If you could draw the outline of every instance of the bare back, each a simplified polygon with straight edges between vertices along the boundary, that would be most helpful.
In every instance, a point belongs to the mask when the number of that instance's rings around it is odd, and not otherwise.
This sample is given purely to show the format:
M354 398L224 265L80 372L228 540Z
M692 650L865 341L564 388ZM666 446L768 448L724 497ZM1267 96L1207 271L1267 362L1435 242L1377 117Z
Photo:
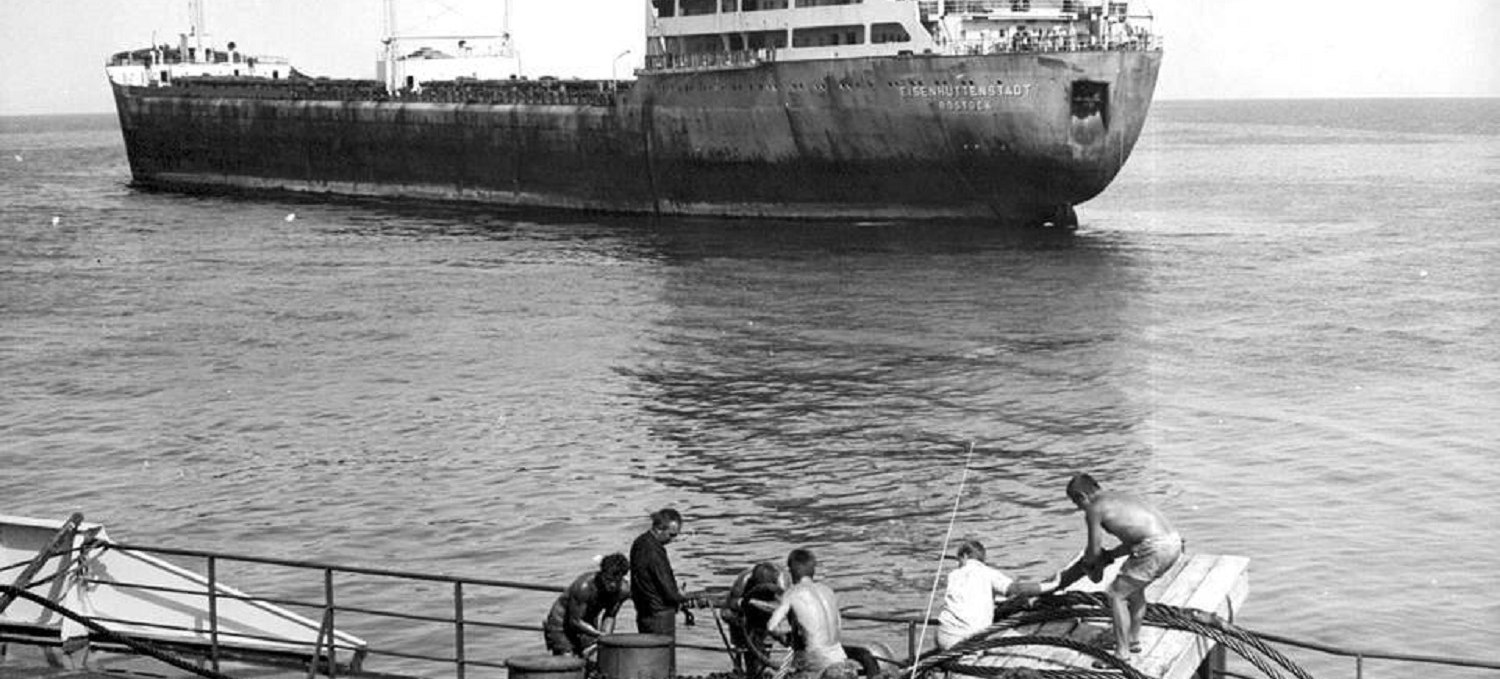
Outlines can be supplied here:
M1100 527L1126 545L1133 545L1149 538L1172 534L1174 530L1169 521L1156 507L1130 494L1117 492L1101 491L1096 497L1090 511L1096 514Z
M774 629L789 614L793 617L805 647L801 650L815 666L823 666L844 658L841 643L841 620L834 592L827 585L811 580L805 580L795 584L787 590L783 596L781 605L773 613L770 623Z

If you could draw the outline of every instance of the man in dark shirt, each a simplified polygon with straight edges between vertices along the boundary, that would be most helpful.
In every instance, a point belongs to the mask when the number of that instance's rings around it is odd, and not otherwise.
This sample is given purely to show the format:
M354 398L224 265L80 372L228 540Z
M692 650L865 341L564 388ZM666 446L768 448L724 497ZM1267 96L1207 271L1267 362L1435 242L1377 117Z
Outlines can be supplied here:
M733 583L726 599L726 610L722 617L728 624L731 643L742 658L739 667L748 679L760 679L771 661L769 654L771 635L768 626L769 619L788 583L780 569L773 562L764 562L742 572Z
M631 597L636 613L638 632L665 635L675 637L675 620L677 612L688 600L679 590L665 547L681 532L682 516L675 509L667 508L651 513L652 527L634 540L630 553Z
M623 581L630 566L623 554L612 554L603 558L597 572L580 575L554 603L543 624L545 642L549 651L556 655L569 655L582 656L587 649L597 643L599 637L612 631L617 613L629 595L629 588Z

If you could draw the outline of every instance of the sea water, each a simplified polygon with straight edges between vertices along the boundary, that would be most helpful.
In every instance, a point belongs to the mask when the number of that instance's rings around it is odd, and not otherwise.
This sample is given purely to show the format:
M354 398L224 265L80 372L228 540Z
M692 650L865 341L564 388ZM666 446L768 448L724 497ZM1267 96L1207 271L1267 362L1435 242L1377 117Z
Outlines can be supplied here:
M927 609L946 539L979 537L996 565L1022 578L1046 577L1083 546L1082 520L1062 491L1079 470L1159 504L1197 552L1249 556L1251 594L1235 619L1249 628L1352 649L1496 659L1500 409L1500 100L1159 102L1125 171L1102 196L1080 207L1081 229L1072 237L973 227L616 218L301 198L192 196L134 190L114 117L0 118L0 513L59 519L76 510L127 542L562 586L646 529L648 511L671 505L686 516L685 534L669 551L686 588L724 587L744 567L806 545L848 611L919 615ZM451 616L451 589L356 583L339 603ZM452 631L344 615L339 621L377 645L452 655ZM552 595L503 592L477 595L465 615L537 626ZM229 581L250 591L320 597L321 574L248 567ZM468 655L493 660L542 649L538 633L470 629ZM1474 676L1474 671L1368 661L1365 677ZM1293 652L1318 677L1353 676L1353 660ZM852 635L880 638L904 654L905 630L851 622ZM716 630L703 616L684 641L714 646ZM707 671L719 660L686 661L685 669ZM374 669L411 669L386 657Z

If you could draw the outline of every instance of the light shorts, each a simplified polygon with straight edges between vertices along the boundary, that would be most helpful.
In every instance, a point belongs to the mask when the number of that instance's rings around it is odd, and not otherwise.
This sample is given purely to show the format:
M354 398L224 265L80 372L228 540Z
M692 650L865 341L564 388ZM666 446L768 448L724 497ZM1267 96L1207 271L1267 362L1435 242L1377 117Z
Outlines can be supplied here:
M1181 556L1183 548L1183 542L1179 533L1173 533L1151 537L1132 545L1131 554L1122 566L1116 578L1108 587L1109 593L1121 596L1127 596L1143 589L1151 582L1165 574Z

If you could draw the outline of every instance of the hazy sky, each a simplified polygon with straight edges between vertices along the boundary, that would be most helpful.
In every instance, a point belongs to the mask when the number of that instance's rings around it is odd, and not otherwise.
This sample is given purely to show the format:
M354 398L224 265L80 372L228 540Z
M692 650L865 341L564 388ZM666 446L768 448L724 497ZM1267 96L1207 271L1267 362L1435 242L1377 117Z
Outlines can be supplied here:
M1484 0L1148 0L1168 46L1157 94L1161 99L1327 97L1500 96L1500 1ZM102 65L111 53L159 42L172 41L187 25L187 0L0 0L0 115L113 111ZM381 0L206 0L209 32L222 43L234 39L244 52L285 56L306 73L334 77L373 77L380 33ZM619 53L632 52L619 61L621 74L639 63L644 31L644 0L513 0L511 24L527 75L608 77ZM399 20L405 31L497 33L503 20L502 0L405 0Z

